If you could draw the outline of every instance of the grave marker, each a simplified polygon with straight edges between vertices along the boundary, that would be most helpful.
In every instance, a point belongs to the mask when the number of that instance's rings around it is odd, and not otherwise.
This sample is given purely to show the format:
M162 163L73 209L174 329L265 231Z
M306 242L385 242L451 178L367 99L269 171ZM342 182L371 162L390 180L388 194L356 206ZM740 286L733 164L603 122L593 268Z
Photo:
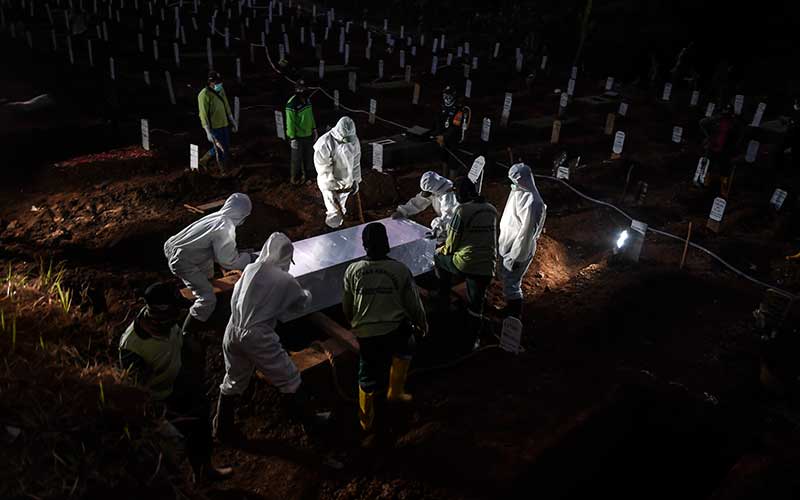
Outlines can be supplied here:
M348 86L349 90L353 93L355 93L357 88L357 75L356 73L352 71L348 73Z
M574 95L575 83L575 79L571 79L568 81L567 94L567 95L572 96Z
M169 71L165 71L165 77L168 91L171 104L175 105L176 103L171 76Z
M503 325L501 333L500 346L503 350L516 354L521 353L521 340L523 328L522 322L517 318L510 316L503 321Z
M477 190L479 195L481 193L484 174L485 160L484 156L478 156L474 161L468 173L468 178L472 183L476 185Z
M675 126L673 127L672 136L672 142L678 144L680 144L682 141L683 128L679 126Z
M140 119L141 127L141 140L142 148L148 151L150 150L149 133L149 123L147 119Z
M420 92L421 88L419 83L415 83L414 86L413 94L412 99L412 104L414 105L418 105L419 101Z
M551 138L550 143L553 144L558 144L560 137L560 132L562 125L561 120L554 120L551 134Z
M277 135L280 139L284 140L286 139L284 122L283 113L279 110L275 110L274 114L276 127Z
M501 126L505 128L508 124L508 122L512 105L513 98L512 93L506 93L505 95L502 113L501 116Z
M787 191L780 189L775 189L770 201L770 205L777 211L780 210L784 202L788 195Z
M693 180L694 184L700 187L707 186L707 179L708 169L710 164L710 160L706 157L701 157L698 162L698 163Z
M195 171L199 170L199 155L198 146L194 144L190 144L190 170Z
M707 223L708 228L715 232L719 232L721 223L723 219L727 203L725 199L718 197L714 200Z
M340 95L338 89L333 90L334 100L334 108L338 110L340 106Z
M151 85L151 83L149 71L145 70L144 72L143 70L143 78L145 83L149 88Z
M669 101L671 97L672 88L672 84L670 83L665 83L664 86L662 96L662 100L665 101Z
M742 113L744 100L744 96L740 94L739 94L735 96L734 103L734 111L736 115L740 115Z
M623 117L626 116L628 109L628 104L624 102L621 102L618 110L618 114Z
M690 102L690 107L694 107L698 105L699 102L700 92L696 90L692 92Z
M318 71L318 75L320 80L324 79L325 71L325 61L320 59L319 64Z
M372 168L379 172L383 172L383 145L377 142L372 144Z
M625 132L619 130L615 135L614 142L612 148L612 152L617 155L621 155L623 150L626 136Z
M750 126L753 127L760 127L760 126L766 106L766 103L762 102L758 105Z
M759 141L751 140L748 145L746 153L745 159L747 163L754 163L757 157L760 145Z
M377 101L374 99L370 99L369 120L370 125L375 123L377 106Z
M481 139L484 142L488 142L490 137L491 127L491 118L485 117L482 122Z
M706 109L705 116L705 117L709 118L712 117L715 109L715 103L711 102L709 102Z
M615 77L608 77L606 81L605 88L606 91L611 91L613 88L615 79L613 78Z
M471 98L471 94L472 82L470 79L466 80L464 96L467 98Z

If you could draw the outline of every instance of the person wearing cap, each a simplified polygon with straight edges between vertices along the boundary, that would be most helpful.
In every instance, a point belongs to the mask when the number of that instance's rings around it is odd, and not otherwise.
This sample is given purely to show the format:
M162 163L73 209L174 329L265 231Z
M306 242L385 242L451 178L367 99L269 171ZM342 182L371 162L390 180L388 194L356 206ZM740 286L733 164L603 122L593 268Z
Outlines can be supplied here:
M256 367L280 393L282 406L290 418L298 420L305 426L315 426L327 420L325 414L317 414L311 409L307 393L303 390L300 372L282 345L275 331L276 323L288 314L300 312L310 303L311 293L303 288L288 271L292 263L293 246L288 237L281 233L275 232L269 237L255 262L245 268L241 278L235 285L231 301L231 315L226 328L223 341L223 352L225 364L225 375L220 387L220 392L214 424L214 435L222 441L235 441L241 436L235 426L234 412L237 398L242 395L248 386Z
M388 257L390 248L385 226L377 222L366 225L362 233L362 240L366 253L365 259L351 264L345 272L343 298L342 302L344 313L358 339L360 350L358 378L359 390L359 418L361 427L369 439L374 437L374 432L382 430L380 408L376 422L376 406L381 406L383 398L392 402L410 401L412 397L405 392L405 384L414 344L414 330L425 336L428 329L426 314L411 273L404 264Z
M176 286L164 283L156 283L147 288L144 295L145 305L123 333L118 346L120 365L136 383L149 391L152 401L165 408L167 417L186 439L186 454L194 472L196 480L208 480L221 479L231 474L230 468L215 468L211 462L212 443L211 430L208 419L209 405L202 382L185 372L183 363L184 349L183 337L178 321L183 303Z
M235 134L238 130L238 125L233 116L229 102L224 90L221 76L215 71L211 71L208 76L207 85L198 93L198 112L201 124L211 145L211 149L198 161L201 165L205 166L215 157L220 168L224 168L226 159L230 157L230 128Z
M505 313L521 320L523 296L521 285L536 252L537 241L543 231L547 208L536 186L530 166L518 162L509 169L508 177L511 181L512 185L500 223L500 233L498 243L498 249L501 262L499 273L503 283L503 290L507 305Z
M443 167L443 177L450 178L458 174L460 168L451 153L455 154L454 148L462 141L462 128L469 119L468 109L461 102L457 102L457 94L454 88L448 85L442 92L442 109L434 125L432 134L442 149L441 159Z
M467 293L467 331L473 337L479 336L482 320L485 294L496 270L497 242L497 209L477 193L475 185L468 179L463 177L456 180L455 187L458 204L449 228L445 245L437 250L434 259L435 269L440 285L439 295L440 305L444 308L449 302L453 277L463 277L466 283Z
M302 79L296 84L295 93L288 101L285 109L286 117L286 136L290 142L291 151L290 182L294 185L302 184L307 180L313 180L316 174L313 162L314 142L318 139L318 135L311 102L307 94L307 90Z
M361 158L361 150L354 121L348 117L342 117L332 129L320 137L314 145L314 163L317 174L317 183L322 195L324 204L326 209L325 222L328 227L334 229L338 228L343 224L346 211L346 203L350 195L358 192L359 184L362 180L360 164Z
M235 193L229 196L220 210L201 218L167 240L164 245L164 251L170 271L184 282L195 298L183 327L184 332L191 334L200 332L213 313L217 300L210 280L213 276L215 262L227 270L242 270L252 261L251 253L239 252L236 241L236 228L242 224L252 211L251 199L243 193Z

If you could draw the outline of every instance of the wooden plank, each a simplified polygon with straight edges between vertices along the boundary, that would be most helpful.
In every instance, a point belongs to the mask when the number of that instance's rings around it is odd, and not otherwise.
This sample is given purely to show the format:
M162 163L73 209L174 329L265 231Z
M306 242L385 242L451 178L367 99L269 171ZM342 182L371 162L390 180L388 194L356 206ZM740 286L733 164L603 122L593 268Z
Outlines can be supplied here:
M341 343L343 347L352 352L357 353L360 351L359 345L356 336L349 330L343 327L326 315L320 312L315 312L305 317L317 328L333 339Z
M315 344L299 352L291 353L292 360L301 372L311 369L321 364L328 362L328 357L325 351L326 349L334 359L348 350L336 339L330 338L320 343L324 346L324 350Z
M196 208L204 212L207 212L221 207L225 204L225 199L220 199L214 201L196 206Z
M198 208L188 204L184 204L183 206L190 211L194 213L201 214L201 215L205 213L204 212Z
M233 274L212 280L212 284L215 295L232 291L236 283L240 279L241 275L240 273L233 273ZM182 296L190 300L194 300L194 297L188 288L183 288L181 291Z

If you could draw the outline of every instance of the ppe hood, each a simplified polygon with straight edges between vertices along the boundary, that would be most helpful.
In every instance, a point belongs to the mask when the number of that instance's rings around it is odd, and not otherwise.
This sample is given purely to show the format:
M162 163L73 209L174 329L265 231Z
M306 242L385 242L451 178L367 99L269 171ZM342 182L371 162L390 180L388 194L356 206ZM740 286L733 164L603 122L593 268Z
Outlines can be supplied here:
M423 191L430 192L437 195L441 195L453 189L453 183L445 177L443 177L432 171L424 173L420 181L420 189Z
M267 263L272 264L285 271L288 271L292 262L293 254L293 245L290 239L284 233L274 232L268 239L263 246L260 254L256 261L258 263Z
M240 193L235 193L228 197L223 206L219 211L220 215L224 216L232 220L236 226L241 225L252 210L252 204L250 199L246 194Z

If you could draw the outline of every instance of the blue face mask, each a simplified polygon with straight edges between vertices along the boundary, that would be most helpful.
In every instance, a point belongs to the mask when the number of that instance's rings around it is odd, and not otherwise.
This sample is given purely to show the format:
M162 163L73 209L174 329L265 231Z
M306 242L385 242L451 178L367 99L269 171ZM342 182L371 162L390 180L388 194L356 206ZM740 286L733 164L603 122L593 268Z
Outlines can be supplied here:
M217 92L221 92L223 89L223 84L221 83L216 83L214 86L214 90Z

